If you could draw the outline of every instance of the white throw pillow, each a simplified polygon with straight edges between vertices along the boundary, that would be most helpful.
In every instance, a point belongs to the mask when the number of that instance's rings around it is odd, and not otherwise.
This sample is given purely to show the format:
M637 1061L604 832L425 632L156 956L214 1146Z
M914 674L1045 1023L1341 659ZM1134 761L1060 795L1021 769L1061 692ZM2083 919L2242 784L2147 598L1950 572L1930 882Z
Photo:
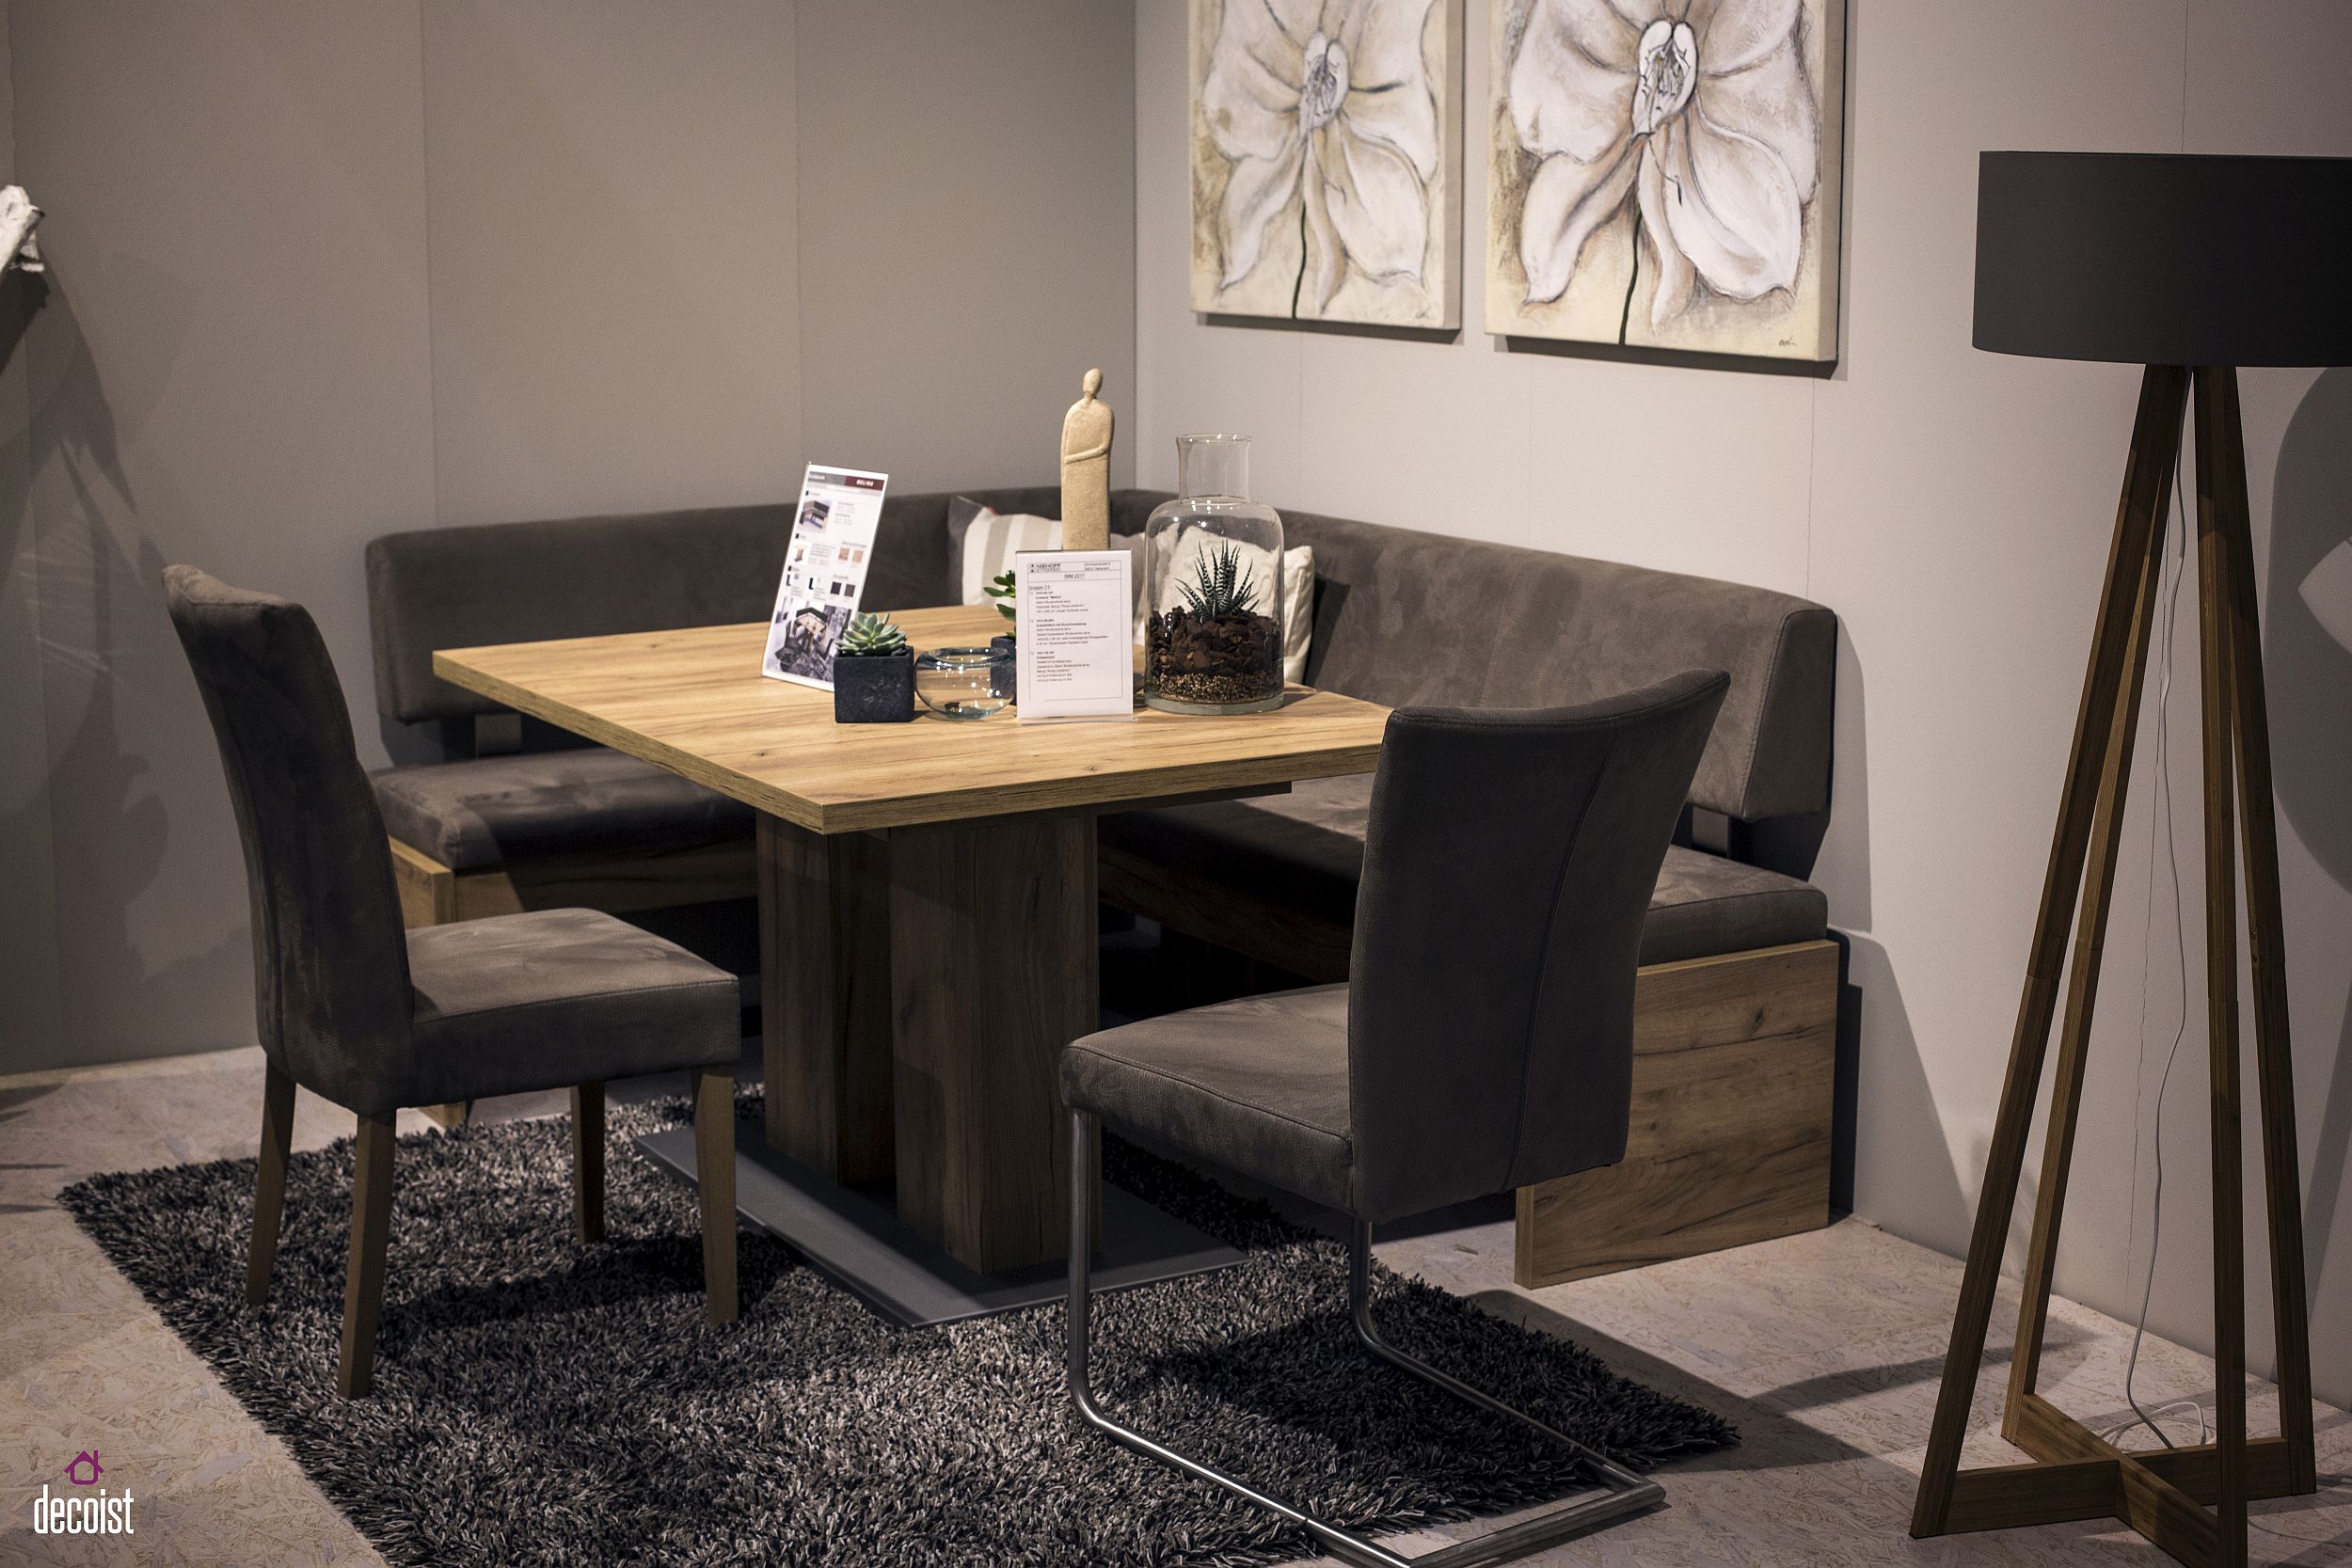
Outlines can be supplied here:
M1311 648L1315 578L1311 546L1298 546L1285 548L1281 557L1281 601L1279 611L1283 630L1283 673L1286 683L1303 683ZM1229 543L1200 529L1186 532L1179 547L1154 567L1156 583L1166 595L1177 580L1190 580L1195 571L1195 562L1205 550ZM1262 584L1270 574L1271 553L1259 546L1231 541L1241 553L1242 568ZM1135 636L1139 644L1144 641L1147 608L1142 602L1136 608Z
M1062 531L1060 520L1025 514L1000 514L979 505L961 531L958 565L961 600L966 604L993 603L983 589L997 578L1014 567L1014 556L1025 550L1053 550L1061 548Z
M949 515L950 542L956 553L961 600L965 604L993 603L983 589L1014 565L1013 556L1025 550L1060 549L1062 538L1060 520L1025 514L1001 514L960 495L951 504ZM1303 683L1311 648L1315 578L1311 547L1299 545L1283 550L1280 616L1283 628L1283 672L1285 682ZM1110 547L1130 551L1134 642L1142 645L1151 594L1147 592L1146 551L1142 535L1112 535ZM1179 568L1188 578L1195 560L1212 537L1199 531L1187 534L1177 560L1161 562L1161 582L1168 585L1169 572ZM1265 550L1241 543L1244 565L1263 580L1270 557Z
M1291 684L1304 683L1311 648L1315 576L1312 547L1299 545L1283 551L1283 649L1284 679Z

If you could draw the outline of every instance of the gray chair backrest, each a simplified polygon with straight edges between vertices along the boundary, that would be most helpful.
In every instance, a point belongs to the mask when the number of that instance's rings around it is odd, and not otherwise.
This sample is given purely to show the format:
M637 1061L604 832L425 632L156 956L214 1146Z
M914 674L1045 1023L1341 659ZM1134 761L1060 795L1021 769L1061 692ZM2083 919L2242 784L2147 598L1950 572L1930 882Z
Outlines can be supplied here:
M297 1082L350 1108L368 1113L405 1061L413 1006L404 930L383 823L355 750L348 714L329 655L308 610L280 597L229 587L192 566L173 565L163 574L167 606L216 736L245 855L256 953L257 1022L262 1046Z
M1691 779L1729 683L1721 672L1689 672L1637 692L1579 707L1518 711L1400 710L1390 718L1374 788L1351 958L1349 1028L1350 1108L1358 1217L1379 1222L1620 1161L1629 1128L1634 984L1645 911Z
M1314 549L1317 590L1308 683L1387 705L1508 708L1597 700L1697 667L1727 671L1732 684L1689 793L1691 803L1748 823L1827 812L1830 800L1836 622L1823 606L1773 590L1581 557L1283 510L1287 544ZM1162 495L1136 490L1114 496L1114 526L1134 529Z

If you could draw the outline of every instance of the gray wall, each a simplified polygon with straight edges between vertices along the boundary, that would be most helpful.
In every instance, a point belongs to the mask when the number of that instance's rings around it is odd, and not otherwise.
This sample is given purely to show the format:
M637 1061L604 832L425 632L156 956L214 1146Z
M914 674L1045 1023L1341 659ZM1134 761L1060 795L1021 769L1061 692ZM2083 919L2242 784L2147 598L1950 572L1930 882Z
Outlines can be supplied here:
M811 457L884 469L907 485L1050 481L1060 419L1087 365L1104 366L1115 403L1134 388L1132 16L1122 4L1042 0L925 4L378 0L359 6L144 0L15 0L7 6L0 151L43 209L49 282L0 290L0 1072L236 1045L253 1037L243 869L211 739L156 593L161 565L183 560L310 604L339 664L369 763L384 761L373 704L359 552L373 533L430 524L777 499Z
M1139 480L1172 482L1171 436L1195 427L1252 432L1260 491L1272 502L1769 584L1824 601L1844 620L1835 824L1819 870L1863 994L1858 1208L1886 1228L1954 1253L1965 1249L2016 1003L2137 386L2134 370L1980 356L1968 346L1976 152L2005 147L2352 154L2352 8L2320 0L2009 0L1963 6L1857 0L1851 10L1845 359L1830 381L1515 353L1473 326L1445 344L1211 325L1187 309L1184 7L1139 0L1137 17ZM2352 528L2352 372L2263 372L2245 377L2246 414L2278 723L2282 863L2321 1389L2338 1404L2352 1397L2352 1213L2344 1150L2352 1140L2352 655L2320 636L2296 590L2320 556ZM2182 1007L2169 873L2150 839L2153 735L2143 738L2066 1232L2060 1289L2117 1314L2136 1313L2148 1256L2156 1089ZM2165 1334L2206 1343L2211 1307L2203 1118L2194 587L2176 653L2170 750L2188 922L2190 1036L2167 1104L2165 1230L2153 1323ZM1487 98L1488 5L1467 0L1467 115L1474 132ZM1483 277L1485 164L1475 139L1464 161L1466 277ZM2266 1271L2251 1267L2256 1312L2267 1316Z
M27 1039L54 1040L59 1034L57 946L54 917L56 894L46 788L48 752L32 567L35 545L24 505L29 486L28 391L22 339L27 309L27 282L14 272L0 279L0 993L10 998L0 1038L21 1030ZM8 168L16 166L11 62L6 28L0 28L0 150Z

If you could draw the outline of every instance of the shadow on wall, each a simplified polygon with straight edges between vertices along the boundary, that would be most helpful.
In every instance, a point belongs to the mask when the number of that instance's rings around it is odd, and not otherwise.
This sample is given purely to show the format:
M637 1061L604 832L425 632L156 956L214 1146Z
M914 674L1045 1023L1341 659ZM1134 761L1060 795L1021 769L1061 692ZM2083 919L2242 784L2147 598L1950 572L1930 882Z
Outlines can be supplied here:
M1840 617L1836 647L1832 757L1832 800L1820 845L1805 873L1831 895L1831 936L1840 948L1831 1153L1831 1206L1835 1214L1855 1212L1858 1167L1864 998L1857 983L1852 940L1846 931L1871 929L1873 903L1868 852L1870 819L1864 681L1851 632Z
M1870 1192L1857 1194L1857 1212L1896 1235L1947 1252L1964 1245L1972 1221L1972 1201L1963 1189L1908 1010L1884 945L1866 935L1846 935L1846 986L1859 997L1841 995L1841 1029L1849 1006L1854 1007L1861 1048L1857 1072L1856 1180L1869 1179Z
M161 596L162 554L144 531L110 526L109 509L136 517L138 506L120 459L117 419L65 289L53 269L25 309L31 414L23 438L32 487L25 526L33 531L40 617L40 678L50 719L49 797L20 809L46 810L58 849L58 920L67 1039L34 1046L35 1053L60 1064L185 1049L167 1029L121 1038L123 1022L166 1020L220 1007L247 974L248 934L242 923L227 926L210 945L152 967L134 927L134 903L159 879L170 836L169 814L150 760L126 748L118 691L126 670L155 665L155 641L171 641ZM119 626L125 607L153 618L145 627ZM199 701L183 674L185 701Z
M2352 370L2331 369L2320 374L2288 425L2276 468L2267 585L2265 670L2268 688L2276 796L2296 834L2338 886L2352 895ZM2346 999L2307 1192L2306 1240L2310 1277L2321 1277L2328 1237L2344 1195L2348 1144L2352 1146L2352 996Z

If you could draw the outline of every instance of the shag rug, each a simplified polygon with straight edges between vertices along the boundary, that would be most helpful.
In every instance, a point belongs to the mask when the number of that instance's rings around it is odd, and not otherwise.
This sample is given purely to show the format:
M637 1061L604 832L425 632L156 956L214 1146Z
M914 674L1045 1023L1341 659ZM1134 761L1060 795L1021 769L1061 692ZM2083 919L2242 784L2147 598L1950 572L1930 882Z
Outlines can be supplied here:
M565 1121L498 1124L401 1139L373 1397L346 1402L334 1395L353 1146L294 1156L274 1291L258 1311L241 1300L255 1163L246 1159L91 1178L62 1196L87 1231L390 1562L424 1564L1250 1564L1300 1556L1307 1542L1247 1504L1125 1450L1066 1414L1059 1306L925 1330L889 1326L770 1238L741 1234L742 1320L725 1330L704 1324L697 1224L691 1193L628 1148L628 1137L686 1120L683 1101L612 1109L605 1243L583 1247L573 1238ZM1095 1383L1107 1407L1141 1430L1344 1526L1378 1531L1486 1514L1565 1496L1579 1485L1556 1448L1376 1361L1356 1346L1345 1311L1344 1250L1180 1167L1106 1139L1107 1178L1247 1252L1236 1268L1097 1298ZM1437 1289L1378 1270L1375 1310L1389 1338L1636 1467L1736 1442L1723 1418L1620 1378L1576 1346L1496 1319Z

